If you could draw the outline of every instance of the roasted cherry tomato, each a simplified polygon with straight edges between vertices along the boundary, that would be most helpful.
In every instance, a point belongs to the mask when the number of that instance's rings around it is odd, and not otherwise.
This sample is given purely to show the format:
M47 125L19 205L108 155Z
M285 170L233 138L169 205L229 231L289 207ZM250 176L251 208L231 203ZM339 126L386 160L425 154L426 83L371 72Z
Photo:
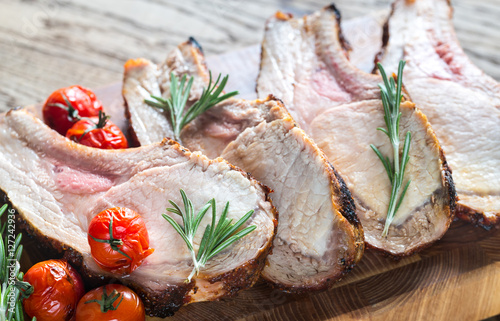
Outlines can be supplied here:
M65 135L68 129L72 127L74 123L78 121L82 117L89 117L98 116L100 111L103 109L101 102L96 97L94 93L90 90L77 85L59 89L58 89L49 96L44 105L42 110L44 122L50 127L58 132L62 135Z
M66 137L81 144L92 147L103 149L117 149L128 148L128 142L121 130L114 124L110 121L108 116L101 112L100 111L99 117L85 118L74 124L66 133Z
M145 310L142 302L136 293L127 287L119 284L110 284L90 291L82 297L78 304L76 314L76 321L141 321L145 320Z
M48 260L36 264L28 270L24 277L24 281L29 282L33 287L33 292L28 298L23 301L24 311L31 317L36 317L38 321L61 321L74 320L74 316L77 304L85 292L83 282L80 276L73 267L64 260Z
M102 211L93 218L90 224L88 232L88 240L91 250L92 256L98 265L105 270L120 274L129 274L142 264L145 258L153 253L154 249L149 248L149 238L145 223L139 215L134 211L127 208L117 207Z

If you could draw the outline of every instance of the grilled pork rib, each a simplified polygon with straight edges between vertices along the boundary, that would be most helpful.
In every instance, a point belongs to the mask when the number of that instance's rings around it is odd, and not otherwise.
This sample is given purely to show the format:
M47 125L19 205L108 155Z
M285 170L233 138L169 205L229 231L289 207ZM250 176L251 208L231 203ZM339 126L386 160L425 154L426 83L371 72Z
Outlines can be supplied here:
M228 99L201 115L183 129L180 136L183 145L192 150L201 151L210 157L222 157L245 170L275 191L270 196L279 213L278 233L275 239L273 251L263 272L264 278L285 291L296 292L327 288L354 265L361 257L364 246L362 230L354 214L354 208L350 194L344 183L331 166L322 152L295 123L280 101L271 96L263 100L250 101L238 99ZM149 96L139 96L149 91L141 89L141 75L151 68L150 62L130 67L126 65L124 84L124 95L129 110L153 108L138 102ZM207 87L207 71L201 52L188 41L170 54L167 63L177 52L190 53L192 57L184 56L182 61L192 62L186 65L180 64L168 70L162 70L163 77L171 71L180 76L184 70L191 70L189 74L195 77L195 83L204 78ZM132 127L137 137L148 136L143 127L134 125L137 121L132 121ZM155 133L139 143L146 144L156 137ZM152 118L139 121L154 126ZM162 130L162 135L169 135L170 127Z
M212 300L231 295L252 285L259 277L272 243L275 230L274 208L267 199L268 190L246 174L221 159L210 160L199 153L191 153L172 141L164 141L139 148L112 151L95 149L74 143L51 129L27 112L20 110L0 115L0 187L17 210L29 231L48 245L65 252L72 263L77 266L85 277L103 282L105 277L117 279L137 291L142 298L148 314L163 317L171 315L184 304ZM196 211L213 197L217 202L218 216L226 202L230 201L229 216L236 220L252 209L256 211L246 224L258 226L255 230L212 259L188 285L184 281L193 268L191 256L182 238L161 215L169 205L169 198L181 205L180 188L185 190ZM148 229L151 247L156 250L137 270L125 277L110 274L98 267L91 257L87 237L87 229L92 217L104 209L118 206L131 208L141 215ZM199 244L202 234L211 218L206 214L195 237L195 244ZM176 216L178 223L182 218Z
M500 223L500 84L473 65L460 46L455 34L452 21L452 9L447 0L431 0L397 1L393 5L393 10L389 19L385 47L380 61L392 72L401 58L408 61L404 74L403 83L410 97L428 117L441 143L453 172L453 176L459 198L457 216L463 219L486 227Z
M391 192L391 186L383 165L371 149L370 144L377 145L384 155L390 155L391 147L387 137L376 128L385 127L383 110L378 83L383 82L379 76L365 73L357 69L348 61L346 46L340 30L340 15L333 5L301 19L294 19L290 16L278 13L268 21L262 47L261 69L257 86L259 97L272 93L282 98L290 113L325 153L330 161L344 179L354 198L357 214L363 226L367 244L395 256L409 255L439 239L449 227L455 202L455 194L450 172L438 142L425 116L409 102L402 103L401 134L403 138L408 130L412 133L410 158L405 177L412 180L404 201L391 226L387 237L381 237Z

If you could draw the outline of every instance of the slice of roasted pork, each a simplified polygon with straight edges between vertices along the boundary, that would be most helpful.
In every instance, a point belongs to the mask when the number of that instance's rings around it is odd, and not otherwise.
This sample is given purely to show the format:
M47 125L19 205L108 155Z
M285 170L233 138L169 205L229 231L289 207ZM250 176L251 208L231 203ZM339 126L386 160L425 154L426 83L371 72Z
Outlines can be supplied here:
M262 47L261 69L257 87L260 97L272 93L283 98L292 115L298 119L299 123L325 153L335 168L345 180L355 202L357 215L363 226L366 243L370 246L395 256L409 255L441 238L449 227L455 202L455 195L451 175L438 142L425 116L410 101L402 104L401 132L402 136L409 130L412 134L410 157L405 176L411 183L404 200L391 226L387 237L381 237L391 192L391 186L383 165L371 149L369 144L374 144L386 155L390 154L391 146L387 138L376 127L384 127L384 113L378 85L382 80L379 76L365 73L354 67L348 60L346 46L339 27L340 15L333 5L320 11L300 19L294 19L290 16L278 13L268 21Z
M380 58L383 64L392 72L400 59L408 60L404 73L404 85L410 97L428 117L446 153L453 175L459 199L458 204L457 216L465 220L488 227L500 223L500 84L480 70L470 61L460 46L454 31L452 20L452 8L447 0L419 0L411 1L399 0L393 3L393 10L387 26L385 47Z
M273 251L263 272L263 277L277 287L290 292L300 292L327 288L353 267L361 257L364 247L362 230L354 214L354 208L351 196L344 183L329 163L323 153L295 123L280 101L271 96L263 100L250 101L239 99L229 99L212 108L197 118L183 129L180 136L183 145L192 150L198 150L211 157L220 156L248 172L275 191L270 196L279 213L278 231ZM128 93L136 92L137 96L124 95L129 109L153 108L142 104L133 103L148 97L138 96L142 89L128 88ZM197 61L197 66L205 66L200 50L189 51L194 57L185 57L185 61ZM135 75L126 71L125 83L140 86L140 82L129 78ZM192 73L196 82L207 77ZM132 123L133 131L138 132L144 129ZM181 73L176 67L162 72ZM155 119L140 120L149 123ZM143 131L138 137L149 134ZM190 46L189 42L178 47ZM149 137L143 142L150 143Z
M187 42L183 43L170 52L166 60L158 66L150 61L142 58L129 60L125 65L122 93L125 101L126 108L125 112L130 124L129 133L133 144L137 146L159 142L166 137L173 137L173 132L169 123L166 112L149 106L144 101L145 97L149 99L151 95L167 97L170 93L170 77L172 73L180 79L185 75L187 77L196 76L190 91L189 103L197 100L201 95L204 85L210 80L201 48L194 38L190 38Z
M185 146L208 153L214 152L213 146L225 146L223 150L216 151L220 156L250 173L274 191L270 196L279 213L278 231L274 242L273 252L268 257L268 262L262 274L264 278L275 286L289 292L301 292L328 288L360 260L364 246L362 229L355 215L351 195L344 182L327 160L325 155L295 123L280 101L271 96L264 100L250 101L233 99L211 109L185 129L181 136Z
M275 211L267 196L268 190L246 173L220 159L211 160L199 153L191 153L174 142L166 140L138 148L110 151L90 148L73 142L58 134L26 111L19 110L0 115L0 187L17 210L28 231L48 246L66 252L66 257L79 268L85 278L96 281L117 280L136 290L142 298L149 315L164 317L172 314L183 305L195 302L213 300L232 295L252 285L259 277L272 243L276 228ZM256 225L257 229L214 257L191 283L184 282L193 268L191 256L182 238L161 215L169 205L168 199L182 205L179 189L184 190L193 203L196 211L213 197L217 203L217 216L221 214L225 202L230 201L229 217L236 220L250 210L256 210L246 225ZM92 258L87 240L87 229L92 217L102 210L118 206L131 208L141 215L147 227L151 246L155 250L138 269L126 276L113 275L99 268ZM212 218L206 214L194 239L195 247L199 244L203 231ZM181 218L175 217L180 224Z

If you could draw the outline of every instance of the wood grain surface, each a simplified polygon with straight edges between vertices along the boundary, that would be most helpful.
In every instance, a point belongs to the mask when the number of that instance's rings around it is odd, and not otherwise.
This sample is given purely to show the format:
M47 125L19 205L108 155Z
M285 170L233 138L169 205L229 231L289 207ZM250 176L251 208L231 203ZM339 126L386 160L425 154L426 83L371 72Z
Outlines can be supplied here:
M207 56L220 54L258 44L262 38L265 20L278 9L300 15L314 11L328 4L331 0L181 0L151 0L145 1L101 0L97 1L77 0L0 0L0 111L42 101L55 89L73 84L79 84L92 88L101 87L121 80L123 64L128 58L145 57L160 62L169 50L190 36L195 36L203 46ZM455 22L458 36L467 53L477 65L500 81L500 0L451 0L455 8ZM335 0L345 19L357 17L378 10L389 9L390 0Z
M148 1L142 2L120 1L67 1L0 1L0 110L43 101L54 89L76 83L91 87L103 87L97 93L118 119L122 116L120 84L123 63L129 58L143 56L160 62L169 50L192 34L200 41L209 57L208 64L216 70L231 73L231 86L242 91L244 97L252 98L259 57L259 46L265 19L277 9L300 15L320 8L329 2L319 1L188 1L174 2ZM418 255L395 261L367 250L359 265L341 281L328 291L299 296L287 295L262 283L236 297L217 302L198 303L182 308L171 320L441 320L480 320L500 314L500 230L489 231L456 221L442 240ZM455 0L455 22L459 38L472 60L496 79L500 79L500 1L491 0L483 1ZM368 70L371 66L363 47L372 48L372 36L379 33L379 22L388 8L388 1L347 1L336 1L346 18L354 18L371 12L372 16L347 22L346 37L357 44L352 57L361 68ZM41 252L31 251L29 260L36 262L45 258ZM28 241L27 249L34 248L34 241Z

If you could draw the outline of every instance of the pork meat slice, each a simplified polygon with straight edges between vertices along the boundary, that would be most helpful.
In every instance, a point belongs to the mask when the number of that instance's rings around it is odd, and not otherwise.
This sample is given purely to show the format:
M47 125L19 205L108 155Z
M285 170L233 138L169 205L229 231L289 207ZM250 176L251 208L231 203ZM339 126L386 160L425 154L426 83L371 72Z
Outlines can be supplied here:
M245 173L221 159L211 160L199 153L191 153L174 142L166 140L138 148L110 151L91 148L74 143L50 129L38 119L22 109L0 115L0 187L17 210L29 231L44 243L66 253L66 257L79 268L85 278L105 282L106 278L121 282L136 290L142 298L149 315L164 317L172 314L183 305L196 302L213 300L234 294L252 285L259 277L272 243L276 228L275 211L267 195L269 190ZM219 216L226 202L230 201L229 216L236 221L249 210L256 210L246 225L256 225L257 229L240 240L212 259L190 283L184 282L193 267L190 253L181 237L161 215L169 205L168 199L182 205L179 189L184 189L198 211L209 199L215 198ZM151 247L156 250L137 270L124 277L113 275L99 268L91 257L87 237L87 229L92 217L101 211L116 206L130 207L141 215L148 229ZM203 231L212 218L206 214L195 237L194 244L198 247ZM181 223L180 216L176 220Z
M272 93L282 98L294 117L325 153L329 160L344 179L353 196L357 214L363 226L366 243L370 246L395 256L409 255L431 244L443 236L450 225L455 202L455 195L452 178L439 144L425 116L410 101L402 104L401 134L410 129L412 136L410 158L405 177L412 181L387 237L381 237L391 192L391 186L383 165L371 149L370 144L377 145L385 155L390 155L391 146L387 138L376 127L385 127L383 110L378 83L382 82L380 76L365 73L353 66L348 59L346 45L340 29L340 15L332 4L318 12L300 19L279 13L268 21L262 47L261 68L257 86L259 97Z
M488 227L500 223L500 84L480 70L471 62L462 49L455 34L452 21L452 8L447 0L429 0L401 1L393 2L393 10L387 24L385 48L380 58L383 64L392 72L400 59L408 60L404 73L404 85L410 97L428 117L442 145L453 173L459 200L456 215L465 220Z
M157 65L146 59L132 59L126 62L122 90L126 108L125 113L129 121L129 135L135 146L145 145L161 141L166 137L174 137L166 112L156 108L152 108L143 102L152 95L162 97L170 97L170 78L171 72L180 79L183 75L187 77L196 76L191 89L188 105L200 97L204 86L210 80L201 48L193 37L186 41L169 53L168 57L161 65Z
M364 248L362 229L354 214L354 208L350 194L343 181L330 164L323 153L296 124L280 101L271 96L261 100L250 101L239 99L230 99L212 108L197 118L183 129L180 136L183 145L192 150L201 151L210 157L220 156L250 173L274 191L270 196L279 213L280 217L272 254L268 255L268 263L263 272L263 277L277 287L290 292L300 292L327 288L353 267L360 259ZM125 95L129 109L152 108L141 104L134 105L135 98ZM198 58L202 57L199 50L190 52ZM205 66L204 60L196 59L198 66ZM143 130L132 123L133 130L137 132ZM185 57L185 61L195 61L194 57ZM201 74L193 74L196 83ZM144 122L155 121L153 118L140 120ZM137 82L125 79L126 83L132 84ZM178 74L177 68L168 70ZM132 75L126 72L126 78ZM137 100L144 99L138 95ZM205 75L209 72L205 69Z
M275 286L289 292L301 292L328 288L360 260L364 246L362 229L355 215L351 195L344 182L331 165L324 154L308 136L295 123L280 101L271 96L264 100L250 101L233 99L210 110L185 129L181 136L186 146L209 153L212 149L208 142L219 141L215 146L226 145L219 155L230 162L249 172L274 191L270 196L279 213L278 231L274 242L273 252L268 257L268 262L262 274L264 278ZM229 143L219 133L225 133L227 124L238 124L239 131Z

